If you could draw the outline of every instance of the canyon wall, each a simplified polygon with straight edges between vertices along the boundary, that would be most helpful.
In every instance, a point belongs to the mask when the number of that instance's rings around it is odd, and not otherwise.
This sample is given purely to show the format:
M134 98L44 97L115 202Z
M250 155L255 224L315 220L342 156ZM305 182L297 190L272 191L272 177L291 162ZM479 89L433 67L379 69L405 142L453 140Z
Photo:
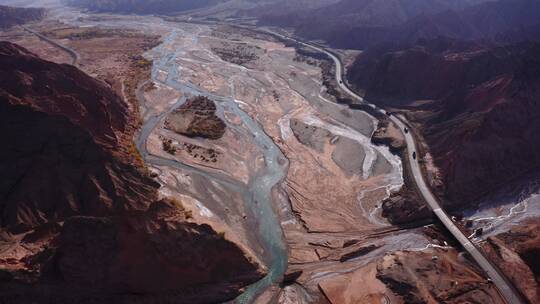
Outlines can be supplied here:
M540 130L539 113L540 64L538 60L540 53L540 44L526 43L503 47L488 47L441 38L433 41L426 41L413 47L400 49L374 49L361 55L349 71L348 77L357 88L363 90L367 99L405 111L413 123L417 124L420 132L427 144L441 175L444 186L439 190L451 207L462 206L488 192L537 168L540 164L540 139L537 135Z
M165 301L199 303L211 303L229 300L237 296L245 286L262 278L265 271L249 254L208 225L195 222L190 212L184 209L182 202L172 197L159 197L158 192L159 184L153 181L133 147L132 140L135 129L135 117L127 105L104 83L92 78L70 65L60 65L45 61L17 45L0 42L0 129L6 144L0 152L0 247L3 253L0 259L0 294L5 303L137 303L161 303Z

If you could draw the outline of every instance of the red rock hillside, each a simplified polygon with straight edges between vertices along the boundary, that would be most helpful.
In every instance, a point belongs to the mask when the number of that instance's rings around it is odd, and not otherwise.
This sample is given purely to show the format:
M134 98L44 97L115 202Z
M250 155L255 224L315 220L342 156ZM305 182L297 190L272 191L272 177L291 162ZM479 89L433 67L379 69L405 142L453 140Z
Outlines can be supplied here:
M540 166L540 90L540 44L524 43L510 46L489 48L474 44L442 39L425 41L413 47L401 49L376 48L361 55L347 74L349 79L357 88L365 91L366 99L406 111L411 121L417 124L439 169L444 187L440 193L448 204L454 207L469 204L480 196L508 182L535 170Z
M509 231L494 237L490 237L483 247L490 259L496 263L513 283L531 303L538 303L540 300L540 261L538 257L540 253L540 225L537 218L526 222L521 225L517 225Z
M18 46L2 42L0 52L0 90L1 124L5 142L9 144L0 152L2 156L0 166L5 177L0 184L2 203L1 226L18 226L33 227L55 219L59 221L76 214L93 215L102 215L132 210L144 210L156 197L155 186L151 180L128 162L134 159L120 148L130 143L132 129L127 107L121 99L106 86L69 65L57 65L40 59Z
M227 240L210 226L195 223L179 202L172 199L158 199L158 184L152 181L130 148L134 129L130 112L122 100L105 84L68 65L60 65L42 60L19 46L0 41L0 130L4 144L0 152L0 303L214 303L234 299L243 287L260 279L264 274L260 266L235 244Z

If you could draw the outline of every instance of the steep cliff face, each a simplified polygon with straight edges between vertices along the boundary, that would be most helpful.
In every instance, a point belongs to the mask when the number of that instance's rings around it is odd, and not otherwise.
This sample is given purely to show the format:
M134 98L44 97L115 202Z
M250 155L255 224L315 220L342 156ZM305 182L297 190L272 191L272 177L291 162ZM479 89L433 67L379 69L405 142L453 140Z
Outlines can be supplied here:
M264 275L262 267L237 245L229 241L209 226L195 223L180 201L158 197L158 184L153 181L130 149L133 132L131 113L124 103L110 88L73 67L44 61L20 47L3 41L0 45L0 130L6 144L0 152L0 286L0 297L6 303L160 303L164 301L198 303L214 303L237 297L243 287L258 280Z
M413 122L418 124L436 164L440 168L445 188L441 190L452 206L465 204L485 193L540 166L540 139L537 135L540 130L540 105L538 101L540 96L540 48L538 44L527 43L504 47L491 48L441 39L436 42L432 41L410 48L388 50L380 49L366 52L356 62L349 72L349 80L365 92L366 98L389 106L406 110Z
M73 214L98 215L129 210L140 210L146 208L156 197L156 185L139 169L133 166L134 158L125 151L133 131L127 107L122 100L105 85L69 65L57 65L41 60L24 49L10 43L0 43L0 89L1 125L7 145L0 153L3 179L0 188L2 203L1 226L21 225L31 227L45 223L50 220L60 221Z
M26 234L19 244L4 245L8 253L25 250L37 251L16 261L13 257L5 261L10 272L3 272L0 294L5 303L211 303L216 303L234 299L245 286L260 279L264 274L257 264L251 261L237 245L227 240L209 226L189 222L189 214L174 202L162 201L153 204L149 210L142 212L133 212L116 216L93 217L73 216L57 227L41 227ZM3 241L14 243L18 240L16 236L11 240ZM45 246L44 250L34 249L38 246Z
M540 262L537 255L540 254L540 226L536 218L513 228L507 232L488 239L484 247L489 256L504 272L520 292L528 299L530 303L537 303L540 299Z
M0 5L0 29L4 29L13 26L23 24L27 22L39 20L43 18L45 14L45 10L37 8L22 8L12 7Z

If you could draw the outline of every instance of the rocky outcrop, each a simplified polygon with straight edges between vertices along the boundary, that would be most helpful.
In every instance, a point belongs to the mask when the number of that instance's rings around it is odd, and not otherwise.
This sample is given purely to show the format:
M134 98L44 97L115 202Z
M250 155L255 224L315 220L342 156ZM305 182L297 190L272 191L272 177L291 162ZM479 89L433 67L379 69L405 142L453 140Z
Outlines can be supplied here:
M347 76L357 87L364 91L367 99L387 106L404 110L412 122L417 125L441 174L445 188L439 189L451 206L463 205L511 180L515 179L540 166L540 137L536 136L540 130L538 97L540 93L540 45L532 43L517 44L512 46L491 48L476 44L464 43L446 39L439 39L434 41L426 41L414 47L395 50L374 49L360 56Z
M393 125L386 117L381 117L383 118L378 118L379 120L377 128L373 134L371 140L374 144L379 145L388 146L391 152L395 154L401 154L406 147L405 140L402 135L400 130Z
M159 185L151 179L132 148L131 141L134 131L132 114L122 100L105 84L68 65L59 65L42 60L26 50L10 43L2 42L0 48L0 130L7 145L0 151L0 253L0 297L3 303L179 303L213 303L234 299L243 288L264 276L264 268L239 246L208 225L196 223L180 201L158 197Z
M0 93L0 127L5 141L11 143L0 152L1 158L0 166L4 179L0 186L1 208L0 224L5 227L14 227L25 230L53 221L61 221L74 214L97 215L144 209L156 198L155 190L157 185L139 169L120 161L98 145L89 134L61 116L50 115L33 110L27 106L6 104L5 94Z
M33 21L41 20L45 14L45 10L38 8L24 8L12 7L0 5L0 29L3 29Z
M391 290L402 298L405 303L462 303L466 302L491 303L504 303L495 290L490 290L485 280L469 266L459 261L455 251L446 252L441 250L432 253L424 252L398 252L385 257L377 266L377 278L384 283ZM437 280L442 277L447 276L447 280ZM453 270L448 273L444 268Z
M424 202L415 191L408 190L404 186L400 191L393 194L382 202L382 215L388 219L393 225L403 225L426 220L431 218L433 215L431 210Z
M33 273L40 273L35 284L41 288L34 288L22 283L24 272L14 272L14 278L3 283L0 292L6 301L17 300L21 303L87 303L90 298L90 303L162 303L166 301L181 303L214 303L234 298L245 285L259 280L263 275L257 264L246 258L240 248L220 235L209 226L187 222L189 215L174 202L161 201L153 204L148 211L108 217L88 217L76 216L68 218L62 226L61 231L47 250L31 257L25 262Z
M339 260L342 263L365 255L379 248L379 246L374 245L370 245L365 247L360 247L360 248L348 253L344 254Z
M454 250L428 249L423 251L399 251L387 255L353 271L325 277L319 281L319 287L328 302L333 304L352 303L383 303L387 302L396 303L505 303L498 294L475 269L463 261L461 256Z
M530 303L537 303L540 299L540 264L538 258L538 254L540 254L540 225L537 219L522 224L513 228L507 232L488 239L484 248L488 255L507 276L521 293L528 299Z
M211 139L219 139L225 134L226 126L222 119L216 115L216 107L215 103L206 97L198 96L188 100L168 116L165 122L165 127L179 134L190 137L201 137Z
M131 119L125 103L105 85L71 66L54 64L40 59L22 48L8 43L0 43L0 50L0 124L5 142L11 143L1 150L1 173L4 177L0 186L2 201L1 225L5 227L18 225L30 228L51 221L61 221L72 215L102 215L124 211L145 209L156 197L156 184L140 169L132 165L136 160L136 154L129 151L133 129L130 125Z

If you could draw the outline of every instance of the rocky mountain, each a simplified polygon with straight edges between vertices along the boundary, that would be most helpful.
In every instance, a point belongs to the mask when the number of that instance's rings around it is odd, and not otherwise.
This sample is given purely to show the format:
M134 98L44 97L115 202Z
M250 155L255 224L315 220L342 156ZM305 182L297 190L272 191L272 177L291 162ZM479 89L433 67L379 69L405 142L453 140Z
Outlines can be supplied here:
M89 0L64 0L67 4L88 9L92 11L105 12L126 13L149 14L168 14L211 6L225 1L227 0L103 0L99 1Z
M438 37L448 37L463 40L480 40L501 43L519 42L527 39L532 40L540 40L540 22L538 18L540 14L540 2L533 0L500 0L498 1L490 1L476 5L470 6L460 10L448 10L435 14L422 14L403 23L388 27L354 27L350 30L336 32L328 41L333 44L356 48L363 48L386 42L392 42L398 44L411 44L421 39L434 39Z
M261 12L259 17L262 24L268 24L295 28L297 34L308 39L322 39L337 47L352 48L364 48L364 40L374 39L388 35L385 31L390 31L413 19L451 10L459 10L483 1L461 0L456 1L440 0L435 1L429 0L416 0L412 1L398 0L359 0L343 0L321 7L288 13L284 11L269 11Z
M105 12L147 14L154 14L173 15L192 10L197 10L196 17L222 18L243 16L244 17L259 17L267 14L278 15L291 12L311 10L335 3L341 0L230 0L182 0L178 1L172 0L153 0L149 1L141 0L104 0L100 1L84 0L63 0L66 4L88 9L92 11Z
M182 202L171 198L159 197L157 183L149 176L132 144L135 120L128 106L104 83L92 78L70 65L60 65L43 60L19 46L6 42L0 42L0 129L6 144L0 153L0 249L3 253L0 262L0 297L4 303L160 303L166 301L192 303L222 302L238 295L243 287L260 279L265 271L249 254L208 225L195 222L190 211L184 209Z
M0 80L3 112L2 128L11 146L2 151L2 171L11 178L3 179L1 188L3 208L1 222L2 226L23 225L30 227L42 224L50 220L61 220L73 214L102 215L111 212L144 209L155 197L155 187L149 178L132 165L135 155L128 152L126 148L131 143L130 135L133 131L133 119L130 115L126 104L106 86L68 65L55 65L39 59L16 45L3 43L0 62L2 73Z
M484 194L539 167L540 163L540 139L537 135L540 130L540 43L521 43L507 46L491 47L476 43L463 42L441 38L436 40L425 40L412 47L399 48L385 47L373 48L360 56L349 71L348 78L358 89L363 90L367 99L391 107L403 110L418 127L440 172L440 178L445 187L440 189L448 204L455 206L467 204Z
M276 21L280 20L290 25L297 26L301 29L305 26L308 26L307 22L312 22L311 25L318 24L318 27L335 28L330 30L334 30L340 26L385 26L398 25L420 15L437 13L443 11L453 9L459 9L481 1L460 0L456 1L440 0L415 0L411 1L399 0L343 0L330 3L320 7L311 8L307 7L304 11L298 13L297 18L288 18L285 11L281 11L281 16L276 12L270 14L267 12L262 14L267 17L266 21L271 21L272 14L277 17ZM313 18L321 18L314 21ZM311 34L315 34L312 30Z
M239 15L259 18L264 19L268 22L272 21L281 22L284 24L292 24L291 22L310 11L337 3L342 0L264 0L248 0L253 5L249 6L239 7L240 11Z
M540 5L536 0L500 0L496 1L470 0L449 1L413 0L415 1L393 0L376 1L372 0L343 0L320 8L289 12L271 10L260 13L259 17L262 24L266 24L290 27L294 28L297 34L305 38L324 40L334 47L356 49L363 49L383 42L404 43L415 43L418 39L425 38L431 39L440 36L450 37L464 40L479 39L487 39L495 41L520 41L525 38L539 38L540 24L538 20Z
M457 214L464 209L476 209L480 200L496 204L489 196L494 193L504 193L511 196L528 188L531 181L537 180L540 166L540 102L540 44L535 42L524 42L501 46L481 41L464 41L440 37L436 39L421 39L412 46L388 44L383 44L370 48L361 54L349 69L348 80L370 101L386 107L389 111L404 114L417 132L420 144L418 154L422 159L434 190L447 210ZM510 231L488 239L483 248L489 257L503 272L529 303L537 303L539 299L538 263L532 257L539 252L539 242L535 235L538 230L538 218L532 218L528 221L514 225ZM404 191L383 203L383 214L395 223L406 222L430 216L423 213L417 197Z
M4 29L15 25L19 25L30 21L34 21L42 19L45 13L45 9L33 8L22 8L12 7L0 5L0 29Z
M540 11L540 3L535 0L356 0L296 0L292 1L274 0L211 0L197 1L185 0L181 1L163 0L142 1L118 0L93 1L87 0L65 0L68 4L85 8L95 11L147 14L172 14L194 9L209 8L207 13L201 12L200 16L213 17L228 12L227 16L253 17L258 19L260 24L287 27L294 29L297 35L309 39L324 40L333 47L355 49L363 49L383 42L404 43L413 43L422 38L430 39L442 36L465 40L479 39L509 42L516 42L525 39L538 39L540 35L540 23L537 17Z

